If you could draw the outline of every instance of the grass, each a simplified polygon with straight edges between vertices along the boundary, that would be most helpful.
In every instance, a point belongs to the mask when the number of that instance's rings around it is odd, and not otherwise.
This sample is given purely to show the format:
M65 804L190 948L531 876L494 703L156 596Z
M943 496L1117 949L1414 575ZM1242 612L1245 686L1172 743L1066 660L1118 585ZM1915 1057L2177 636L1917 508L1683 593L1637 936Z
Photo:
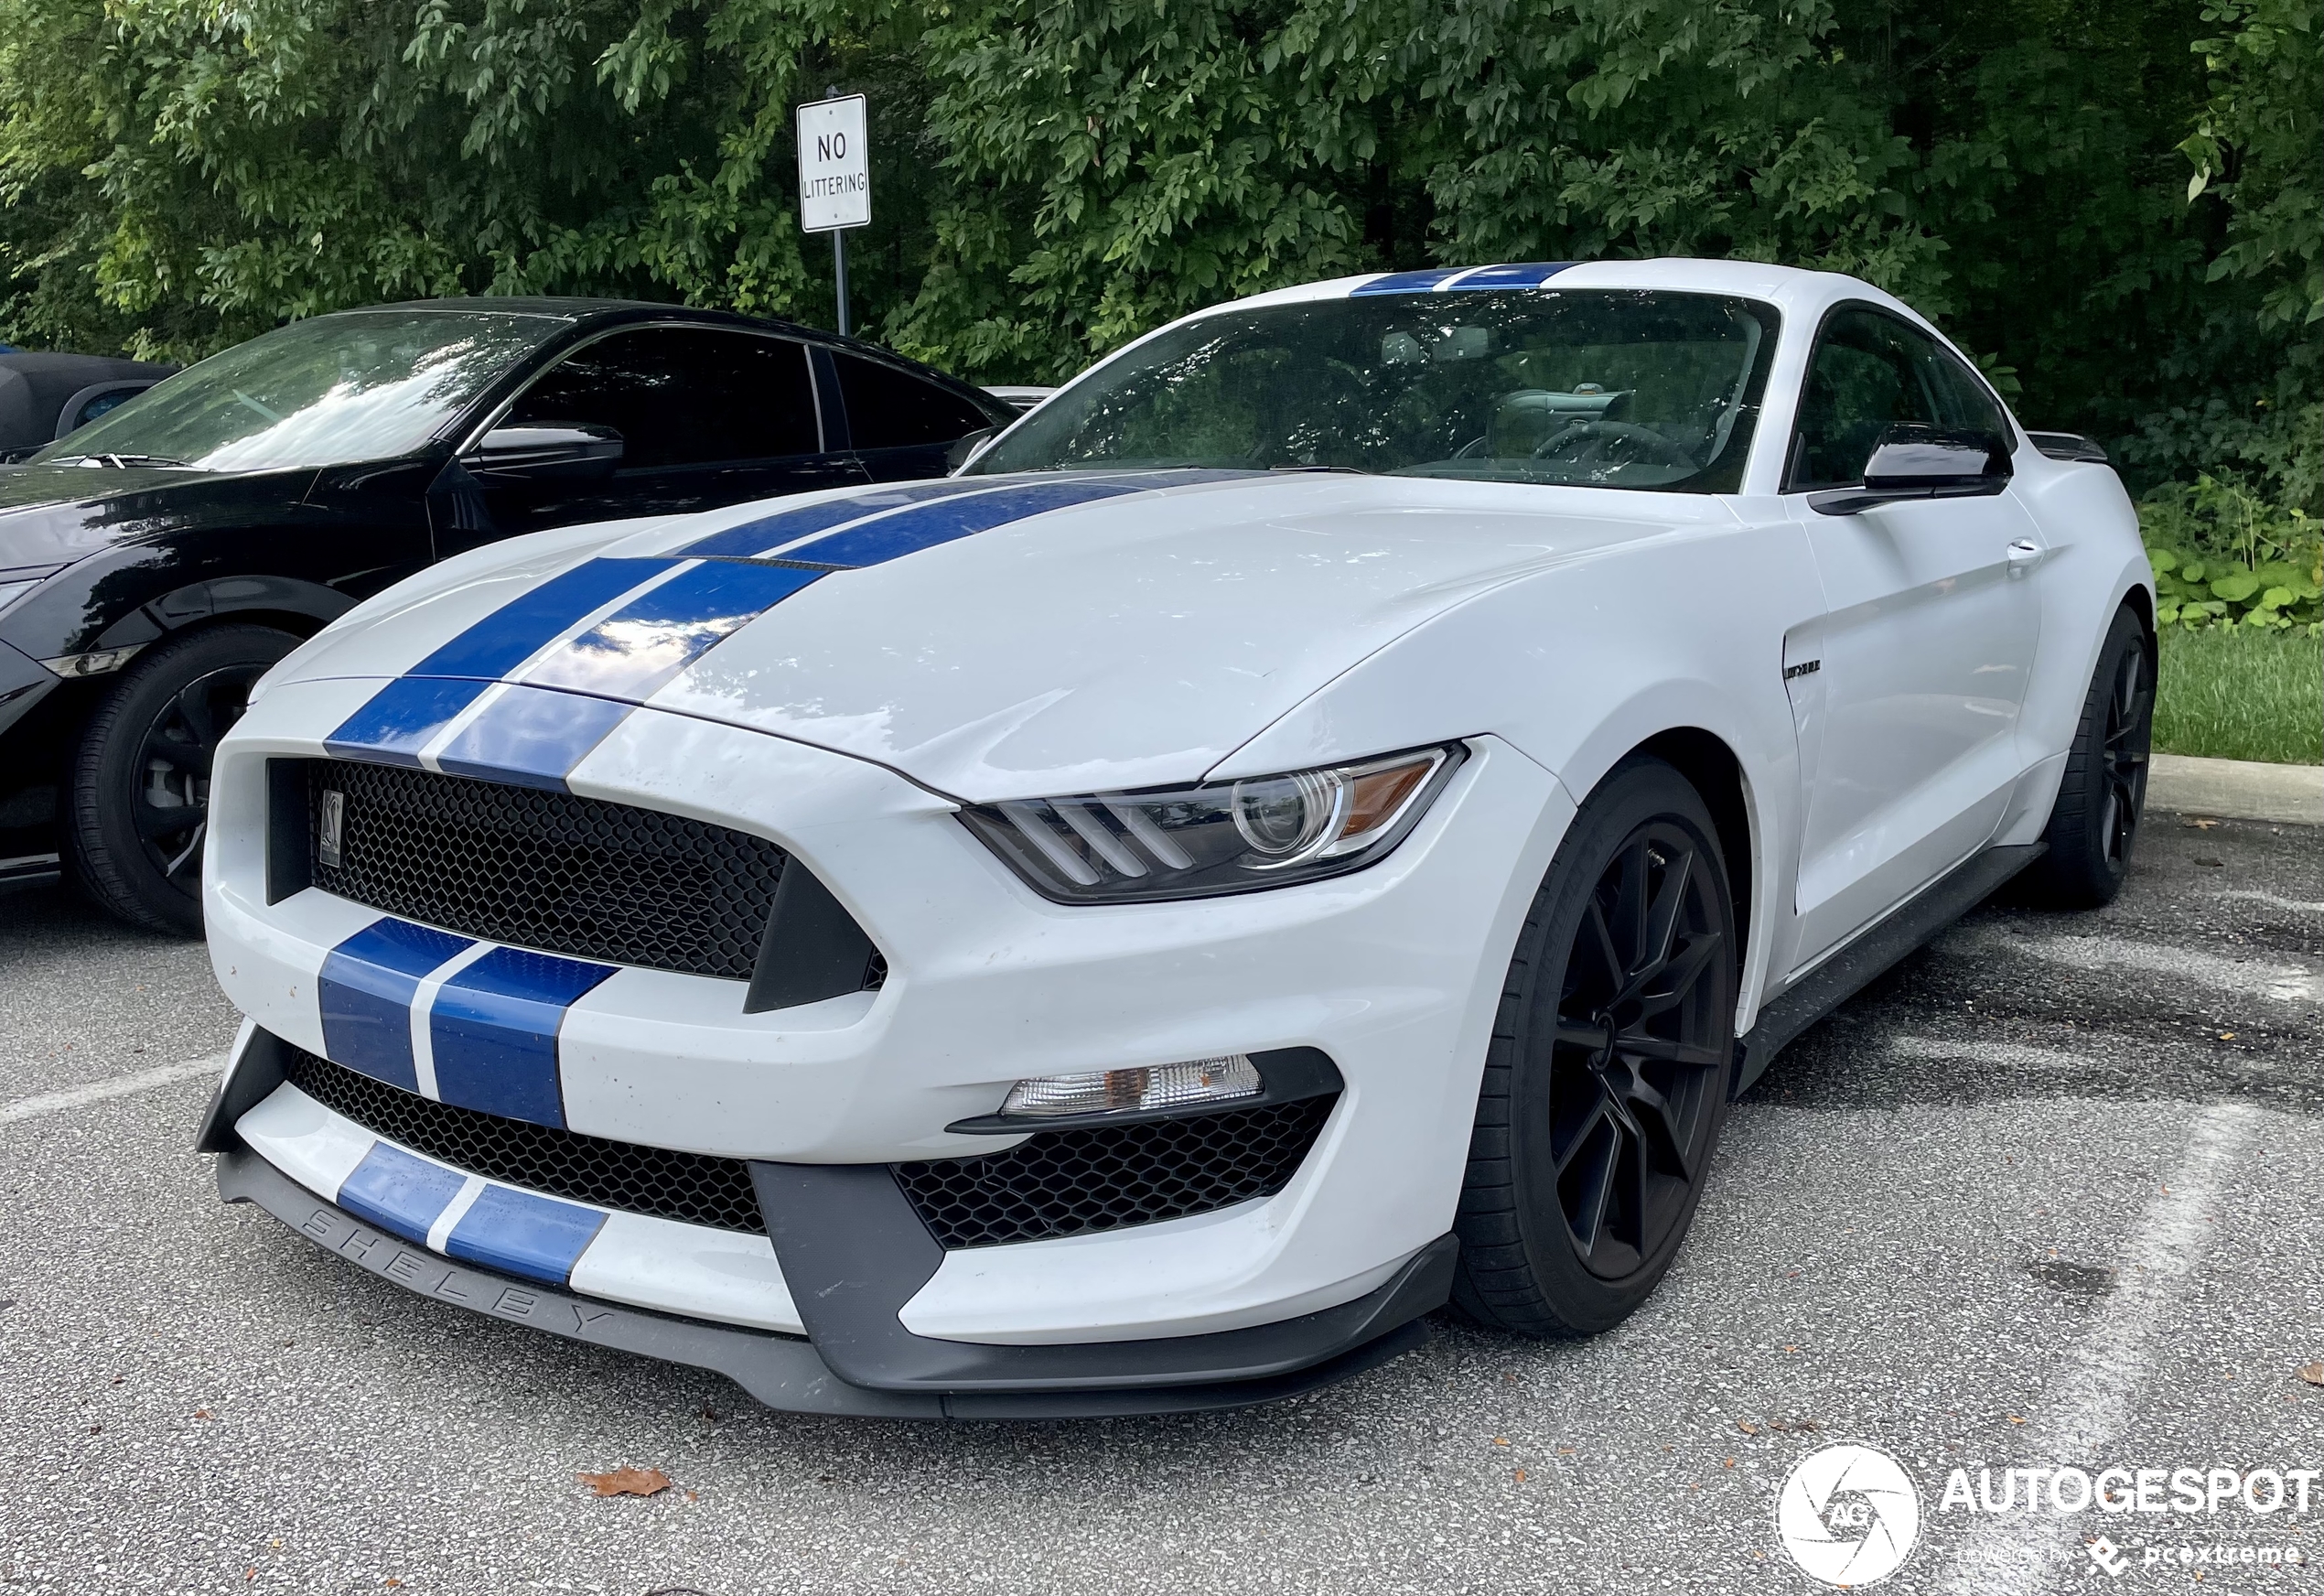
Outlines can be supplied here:
M2324 650L2316 637L2212 629L2191 632L2172 626L2161 638L2153 748L2165 753L2296 764L2324 764Z

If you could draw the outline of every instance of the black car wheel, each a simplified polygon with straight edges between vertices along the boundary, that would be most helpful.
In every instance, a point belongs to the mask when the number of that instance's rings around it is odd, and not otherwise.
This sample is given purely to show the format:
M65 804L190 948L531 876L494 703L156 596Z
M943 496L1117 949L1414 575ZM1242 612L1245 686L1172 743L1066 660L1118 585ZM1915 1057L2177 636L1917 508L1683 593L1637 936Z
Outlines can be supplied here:
M153 648L137 660L92 716L83 731L74 771L70 838L78 876L94 898L116 915L145 929L198 935L201 931L200 878L211 765L219 742L242 713L253 684L299 642L292 634L262 626L229 624Z
M1595 1334L1618 1323L1641 1303L1669 1267L1691 1222L1724 1119L1733 1067L1738 946L1727 872L1712 819L1695 790L1669 764L1641 758L1618 768L1580 809L1537 894L1512 963L1485 1073L1457 1229L1463 1246L1455 1301L1484 1324L1535 1336Z
M2157 667L2155 650L2136 615L2126 607L2118 610L2102 648L2044 840L2049 849L2020 879L2019 898L2039 907L2083 910L2102 906L2114 899L2126 874L2142 816L2150 751Z

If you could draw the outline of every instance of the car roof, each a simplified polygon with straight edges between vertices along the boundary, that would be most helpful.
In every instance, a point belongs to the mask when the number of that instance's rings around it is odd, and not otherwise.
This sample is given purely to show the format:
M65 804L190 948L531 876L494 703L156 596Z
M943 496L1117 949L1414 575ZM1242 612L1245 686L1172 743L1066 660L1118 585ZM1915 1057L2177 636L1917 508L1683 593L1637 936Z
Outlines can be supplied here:
M1866 300L1926 322L1900 301L1870 283L1844 275L1744 260L1664 257L1633 260L1493 264L1469 267L1436 267L1393 273L1367 273L1279 289L1197 312L1198 316L1229 308L1397 293L1443 293L1452 297L1469 289L1652 289L1720 294L1766 301L1787 310L1814 310L1842 299Z

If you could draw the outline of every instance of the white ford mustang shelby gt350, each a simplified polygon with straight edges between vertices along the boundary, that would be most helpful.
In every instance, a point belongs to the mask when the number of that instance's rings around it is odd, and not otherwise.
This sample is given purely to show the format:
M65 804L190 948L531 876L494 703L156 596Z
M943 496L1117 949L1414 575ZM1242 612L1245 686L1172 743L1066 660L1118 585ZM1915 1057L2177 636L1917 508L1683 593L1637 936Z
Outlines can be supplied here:
M722 1371L776 1407L893 1416L1058 1416L1225 1407L1309 1389L1394 1355L1445 1303L1518 1334L1588 1334L1637 1309L1682 1244L1731 1101L1800 1030L2005 880L2031 901L2086 907L2115 892L2141 813L2154 667L2151 581L2123 487L2085 439L2023 431L1971 366L1905 306L1859 281L1752 264L1664 261L1393 273L1280 291L1200 313L1130 345L1022 417L952 479L541 534L454 557L351 611L274 669L216 759L205 903L218 977L248 1020L202 1134L223 1190L408 1289L568 1336Z

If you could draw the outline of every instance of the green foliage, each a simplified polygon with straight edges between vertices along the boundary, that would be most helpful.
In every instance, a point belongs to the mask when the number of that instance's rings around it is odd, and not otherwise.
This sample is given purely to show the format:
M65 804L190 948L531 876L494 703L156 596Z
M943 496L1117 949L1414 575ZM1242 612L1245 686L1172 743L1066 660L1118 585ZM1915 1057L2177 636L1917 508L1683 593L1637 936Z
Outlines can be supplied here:
M828 246L796 231L791 108L832 84L872 96L875 224L850 241L858 320L898 346L985 381L1057 378L1184 310L1232 296L1344 272L1484 261L1691 253L1857 272L1942 318L2030 421L2102 435L2140 487L2210 470L2324 513L2324 360L2316 337L2319 0L0 0L0 338L190 357L292 317L353 303L455 293L597 292L829 319Z
M2168 484L2149 493L2139 506L2142 531L2157 581L2158 625L2192 631L2221 628L2286 631L2297 628L2311 637L2324 631L2324 545L2319 522L2296 507L2276 507L2241 485L2203 475L2194 485Z
M2161 642L2154 728L2155 749L2172 754L2306 764L2324 763L2324 655L2316 638L2301 632L2253 631L2240 627L2187 631L2170 628Z

